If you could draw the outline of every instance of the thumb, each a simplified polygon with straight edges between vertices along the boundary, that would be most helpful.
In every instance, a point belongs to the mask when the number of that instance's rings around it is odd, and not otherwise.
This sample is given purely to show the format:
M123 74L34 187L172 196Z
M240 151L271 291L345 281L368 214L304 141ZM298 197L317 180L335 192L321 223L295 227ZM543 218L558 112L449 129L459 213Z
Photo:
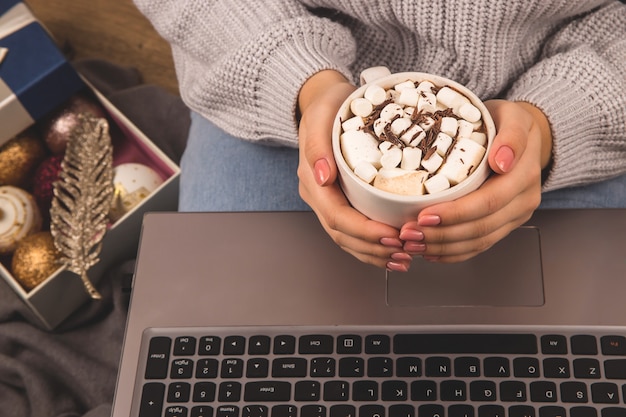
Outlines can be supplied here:
M488 156L489 165L493 171L499 174L504 174L510 172L515 166L521 155L522 155L527 144L528 136L528 126L524 120L525 114L520 112L515 103L502 100L490 100L485 103L494 121L496 128L496 134Z
M312 170L316 183L321 186L327 185L332 183L336 180L337 170L333 154L331 138L333 120L322 112L318 115L314 115L315 109L312 105L307 111L307 115L303 115L300 126L299 141L301 160L305 160L308 167Z

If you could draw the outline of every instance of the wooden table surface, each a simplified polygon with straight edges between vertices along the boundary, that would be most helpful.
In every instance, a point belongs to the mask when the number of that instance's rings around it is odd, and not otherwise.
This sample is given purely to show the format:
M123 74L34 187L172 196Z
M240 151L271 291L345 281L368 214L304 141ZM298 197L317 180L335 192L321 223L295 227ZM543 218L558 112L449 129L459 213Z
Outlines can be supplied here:
M137 68L141 73L146 83L158 85L173 93L178 95L178 86L175 75L169 44L159 36L150 23L138 10L131 0L25 0L27 4L39 20L47 27L62 49L68 52L73 59L92 58L104 59L118 65Z

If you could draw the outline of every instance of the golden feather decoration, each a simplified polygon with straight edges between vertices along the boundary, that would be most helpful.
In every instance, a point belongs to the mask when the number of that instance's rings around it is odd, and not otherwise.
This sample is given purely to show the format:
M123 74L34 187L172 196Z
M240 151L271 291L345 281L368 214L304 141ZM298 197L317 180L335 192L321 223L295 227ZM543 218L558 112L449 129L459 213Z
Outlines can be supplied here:
M70 271L80 276L87 292L93 299L101 299L100 295L91 282L87 273L90 268L98 262L104 236L107 230L108 216L114 191L112 161L112 147L108 124L105 119L83 114L79 114L78 119L79 123L69 139L58 179L53 185L54 195L50 212L51 216L51 231L56 247L61 253L60 262Z

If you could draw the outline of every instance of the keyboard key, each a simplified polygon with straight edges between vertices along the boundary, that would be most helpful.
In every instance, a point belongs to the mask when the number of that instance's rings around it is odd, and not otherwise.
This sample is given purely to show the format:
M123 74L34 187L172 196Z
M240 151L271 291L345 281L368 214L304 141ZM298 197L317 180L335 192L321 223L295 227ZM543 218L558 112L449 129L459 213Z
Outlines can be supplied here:
M269 416L268 411L268 407L261 405L253 405L251 406L245 406L242 408L242 412L241 416L244 417L267 417Z
M165 385L161 383L147 383L143 385L140 403L139 417L160 417L162 411L165 392Z
M164 417L187 417L188 413L188 409L186 407L180 406L170 406L165 409Z
M539 417L566 417L566 412L565 408L557 406L544 406L539 409Z
M187 356L195 354L196 343L196 339L194 337L186 336L184 337L178 337L175 339L173 353L176 356Z
M326 411L326 407L321 405L307 405L302 407L301 412L301 417L327 417Z
M505 411L503 406L495 405L483 405L478 407L478 417L505 417Z
M428 377L446 377L451 375L451 363L449 357L428 357L425 361L425 375Z
M592 401L595 403L611 404L615 404L619 402L619 398L618 389L617 385L612 383L595 383L591 385Z
M523 357L519 358L515 358L513 361L513 369L515 377L526 378L536 378L540 376L539 371L539 362L537 358L531 357Z
M354 406L350 405L334 405L330 407L330 412L329 416L332 417L356 417L356 410Z
M586 406L579 406L575 407L570 408L570 417L597 417L597 411L595 408Z
M380 405L366 405L359 407L358 417L378 417L385 416L385 407Z
M367 362L367 375L370 377L387 377L393 375L393 362L391 358L383 357L376 357L372 358L369 358Z
M287 382L273 381L262 381L258 382L249 382L245 384L244 401L251 402L287 402L291 400L291 384Z
M586 403L590 400L588 398L587 385L582 382L565 382L560 384L561 400L562 402L571 403Z
M213 408L210 406L196 406L191 409L190 417L213 417Z
M601 414L602 417L626 417L626 408L618 407L608 407L602 409Z
M489 357L484 360L484 372L486 377L496 377L501 378L510 376L511 371L509 359L505 357Z
M316 381L298 381L295 385L294 397L295 401L301 402L306 401L319 401L321 397L321 384Z
M467 397L466 386L465 382L462 381L452 380L441 381L440 388L440 396L443 401L465 401Z
M244 365L244 361L239 358L229 358L223 360L220 374L221 378L241 378L243 375Z
M611 379L626 379L626 359L613 359L604 361L604 373L606 378Z
M406 382L402 381L397 381L394 380L390 381L383 381L382 383L381 390L382 400L391 402L406 401L408 397L408 387Z
M194 364L193 360L187 359L175 359L172 363L170 374L170 378L175 379L187 379L191 378L193 374Z
M209 358L199 359L196 365L196 369L195 376L196 378L200 379L217 378L218 372L219 362L215 359Z
M459 357L454 360L454 375L457 377L479 377L481 368L479 359L475 357Z
M305 377L307 374L307 363L306 359L294 357L287 357L283 358L278 358L273 361L272 366L272 376L275 378L286 378Z
M336 364L335 359L327 357L322 358L315 358L311 360L310 369L310 377L330 377L335 376L336 370Z
M215 383L211 382L199 382L194 385L193 396L193 401L198 403L207 402L211 402L215 401L216 387Z
M270 353L271 340L269 336L258 335L250 337L248 351L248 355L266 355Z
M626 337L620 336L610 335L612 336L605 336L601 337L601 350L604 355L618 355L622 356L626 355Z
M231 405L222 405L217 408L216 413L216 417L239 417L239 407Z
M411 384L411 401L435 401L437 398L437 386L434 381L420 380L418 381L413 381Z
M204 336L199 340L198 353L200 355L216 355L220 354L221 346L221 338L214 336Z
M418 417L441 417L445 415L445 411L443 406L431 404L421 405L418 408Z
M456 404L448 407L448 417L475 417L475 412L474 407L470 405L460 404Z
M238 382L222 382L219 387L218 397L218 401L228 403L236 402L240 401L241 395L241 384Z
M269 361L264 358L253 358L248 360L246 370L246 378L266 378L269 374Z
M339 359L339 377L360 377L364 375L364 359L357 357L347 357Z
M373 402L378 401L379 393L379 387L377 381L367 380L360 380L353 383L353 397L352 395L354 401Z
M524 382L518 381L504 381L500 383L500 397L502 401L507 402L524 402L527 400L526 385Z
M390 348L391 342L389 336L385 335L368 335L365 339L365 354L371 354L384 355L390 353L391 347Z
M223 355L243 355L245 352L245 338L242 336L229 336L224 339Z
M306 335L300 337L299 342L299 354L329 354L333 353L334 343L333 337L328 335Z
M535 408L531 406L523 405L515 405L517 406L512 406L508 408L509 413L509 417L536 417Z
M550 355L563 355L568 353L567 338L562 335L545 335L541 337L541 350L543 354Z
M274 337L274 346L273 353L279 355L287 355L295 353L296 337L289 335L282 335Z
M350 392L349 390L350 384L344 381L329 381L324 383L323 393L323 397L324 401L347 401L351 398L349 396Z
M398 405L393 405L389 407L389 412L388 417L415 417L415 410L414 406L406 404L396 404ZM383 415L385 414L381 414L381 416Z
M172 383L168 386L167 401L170 403L180 403L189 401L191 389L191 385L188 383Z
M445 353L468 354L534 354L538 352L536 335L531 334L398 334L393 337L393 349L395 354L441 354Z
M169 364L169 356L171 344L171 339L167 337L154 337L150 340L145 373L145 379L162 379L166 378Z
M337 339L337 350L336 348L338 354L360 354L362 351L362 337L358 335L340 335Z
M496 384L491 381L474 381L470 383L470 399L473 401L496 401Z
M276 416L287 417L297 417L297 407L296 407L292 405L276 405L272 407L271 413L272 417Z
M597 348L597 342L595 336L589 335L575 335L571 337L571 348L572 354L577 355L595 355L598 353Z
M588 379L597 379L601 378L600 364L598 360L590 358L582 358L573 360L573 364L574 374L575 378Z
M416 377L421 376L421 359L414 357L401 357L396 360L396 372L397 376L402 377Z
M549 378L569 378L570 376L569 361L564 358L548 358L543 360L544 377Z
M557 402L557 388L555 383L548 381L538 381L530 383L530 395L531 401L536 402Z

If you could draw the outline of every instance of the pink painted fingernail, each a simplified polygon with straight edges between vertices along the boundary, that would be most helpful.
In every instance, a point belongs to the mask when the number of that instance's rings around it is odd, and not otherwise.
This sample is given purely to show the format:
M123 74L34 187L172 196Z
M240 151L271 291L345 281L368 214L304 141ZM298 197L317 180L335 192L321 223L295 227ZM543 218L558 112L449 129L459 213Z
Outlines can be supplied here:
M408 270L408 266L407 266L403 263L399 262L389 261L386 265L387 269L391 271L400 272L407 272Z
M317 184L321 186L325 184L328 180L330 176L330 167L328 163L325 159L320 159L315 162L314 167L314 174Z
M394 238L392 238L384 237L380 239L380 243L385 246L388 247L397 248L401 248L403 244L401 240Z
M399 252L391 255L391 257L393 260L400 261L409 261L409 263L412 259L412 257L410 254L403 252Z
M418 217L418 225L423 226L436 226L440 224L441 223L441 219L439 216L435 215L424 215Z
M426 246L425 244L416 242L409 241L404 244L404 250L409 253L412 254L418 254L422 253L426 251Z
M420 231L419 231L412 229L406 229L401 231L400 235L400 239L407 241L420 241L424 240L424 234Z
M505 173L510 171L512 167L515 157L513 150L507 146L501 146L498 150L495 156L495 161L500 170Z

